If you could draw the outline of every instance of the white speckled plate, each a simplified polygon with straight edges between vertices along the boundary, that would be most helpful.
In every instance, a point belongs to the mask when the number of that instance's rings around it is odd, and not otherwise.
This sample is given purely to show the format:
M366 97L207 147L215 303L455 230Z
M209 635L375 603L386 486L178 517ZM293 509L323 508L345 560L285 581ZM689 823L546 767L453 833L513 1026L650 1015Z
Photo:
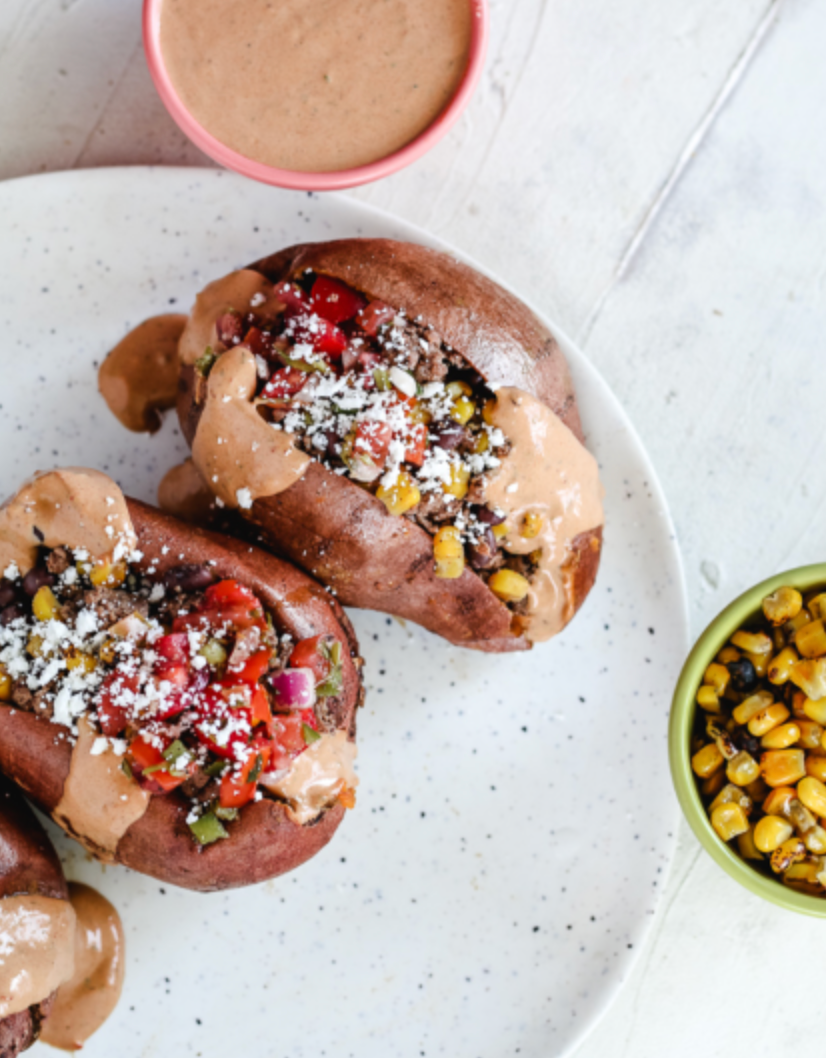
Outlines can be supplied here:
M360 801L324 852L293 874L249 890L205 896L179 891L120 868L101 868L61 834L57 839L69 876L96 885L120 908L127 931L127 982L121 1006L83 1054L267 1058L550 1057L569 1051L616 995L651 921L671 852L676 810L668 776L665 735L670 694L688 642L684 590L673 529L649 460L620 407L585 358L565 339L589 442L603 467L608 523L602 571L585 609L561 637L526 656L490 657L453 648L418 629L373 614L354 614L368 664L368 699L360 721ZM3 360L0 427L1 492L8 493L32 471L58 464L87 464L108 471L132 494L152 501L160 474L185 453L173 416L155 438L127 434L109 415L96 390L95 366L127 329L152 313L188 308L202 283L291 242L354 235L388 236L441 245L423 232L347 199L280 192L219 171L136 168L53 174L0 184L0 330Z

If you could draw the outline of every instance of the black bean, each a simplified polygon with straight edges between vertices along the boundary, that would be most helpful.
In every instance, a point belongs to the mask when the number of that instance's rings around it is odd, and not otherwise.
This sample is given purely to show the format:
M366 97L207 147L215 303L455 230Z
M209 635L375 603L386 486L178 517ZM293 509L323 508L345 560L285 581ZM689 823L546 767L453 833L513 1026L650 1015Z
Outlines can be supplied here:
M163 577L163 585L172 592L185 593L201 591L207 588L214 580L211 568L205 565L188 564L174 567L166 572Z
M220 316L216 322L217 340L227 347L241 343L244 333L244 325L240 314L236 312L227 312Z
M497 543L492 531L488 527L481 540L468 546L469 561L473 568L479 570L488 568L496 562L498 551Z
M459 447L467 437L469 432L465 427L458 423L448 420L442 420L431 424L430 431L435 445L447 451L451 451Z
M481 523L492 527L501 524L505 521L505 515L499 515L485 506L475 507L473 513L477 520Z
M10 605L17 597L17 590L15 585L10 581L4 579L0 581L0 610Z
M5 626L9 624L13 621L18 618L27 616L27 608L22 602L15 602L0 611L0 625Z
M22 587L25 593L31 597L35 595L41 586L54 586L56 578L43 566L37 566L28 572L23 579Z
M750 693L756 689L758 681L754 666L750 660L746 658L742 658L738 660L730 662L726 666L731 676L732 682L734 689L741 692Z

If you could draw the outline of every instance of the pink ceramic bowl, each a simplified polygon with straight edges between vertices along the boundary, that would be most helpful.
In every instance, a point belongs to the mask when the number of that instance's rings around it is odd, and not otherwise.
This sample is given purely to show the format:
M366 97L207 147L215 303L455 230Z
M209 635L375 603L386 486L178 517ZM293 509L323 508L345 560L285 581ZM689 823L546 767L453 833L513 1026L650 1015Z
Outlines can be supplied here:
M163 0L144 0L143 17L144 46L151 75L161 98L172 117L185 134L203 151L220 164L261 182L286 188L309 191L331 191L367 183L390 175L416 160L437 143L455 123L471 98L481 75L486 54L489 30L488 0L468 0L472 9L473 23L469 61L462 81L448 106L425 131L404 147L380 160L357 168L327 172L303 172L276 168L253 160L231 149L210 134L188 111L179 97L167 73L160 47L160 19Z

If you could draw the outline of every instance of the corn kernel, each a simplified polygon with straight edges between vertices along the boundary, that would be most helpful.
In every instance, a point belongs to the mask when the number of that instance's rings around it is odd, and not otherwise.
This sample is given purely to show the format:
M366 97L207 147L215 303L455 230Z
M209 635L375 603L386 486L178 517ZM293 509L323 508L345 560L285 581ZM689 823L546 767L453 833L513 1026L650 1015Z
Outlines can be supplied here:
M451 464L450 471L450 482L442 486L444 493L462 500L466 495L469 487L470 469L466 466L462 464Z
M759 691L747 698L734 709L732 714L735 721L741 725L745 725L757 714L774 704L773 698L770 692L764 691Z
M799 611L795 617L786 622L783 626L783 630L788 639L791 640L799 629L812 620L812 615L805 607Z
M542 528L544 520L542 516L536 512L528 512L524 517L520 531L520 536L526 539L532 539L538 536Z
M117 657L117 645L118 641L115 637L107 636L102 643L98 650L98 654L101 661L105 664L113 664Z
M50 587L43 585L36 592L33 599L32 606L34 615L39 621L44 622L58 618L60 608L56 598Z
M486 401L483 408L483 419L486 424L491 426L495 425L495 411L497 402L496 399L491 399Z
M445 386L445 393L454 400L458 399L463 396L470 397L473 392L472 387L466 382L459 380L449 382Z
M790 707L792 715L797 719L807 719L807 715L803 706L807 700L806 695L801 690L794 690L791 695Z
M826 629L822 620L813 620L796 631L794 640L795 646L801 656L808 658L815 658L826 654Z
M761 737L787 720L790 714L788 709L780 703L775 703L755 714L748 722L748 731L755 737Z
M464 426L473 416L476 410L476 406L475 402L465 396L460 396L453 404L449 413L452 420Z
M737 837L737 845L739 853L744 859L763 860L763 854L759 851L754 843L754 831L752 827L747 831Z
M759 776L757 779L743 787L743 788L753 803L760 803L768 796L770 789Z
M435 562L435 575L441 579L455 579L461 576L465 566L464 550L459 530L451 526L441 527L435 535L433 547Z
M731 760L737 755L738 751L728 730L714 719L710 717L707 721L706 726L707 735L714 740L723 756L727 760Z
M803 836L816 825L816 820L808 808L805 807L799 799L796 797L789 802L787 817L794 827L799 836Z
M807 882L814 885L818 884L817 877L821 869L818 864L811 862L798 862L792 864L785 873L785 880L798 881Z
M726 803L717 806L711 813L711 824L718 835L722 840L727 842L748 831L749 827L748 819L742 807L734 803Z
M405 471L401 471L395 484L388 487L380 486L376 493L376 497L383 502L389 513L395 516L400 516L413 508L420 502L421 496L419 489L414 483L412 477Z
M7 671L4 666L0 665L0 701L7 701L11 699L12 685L12 681Z
M826 699L813 700L807 697L803 703L803 711L806 717L826 727Z
M94 566L88 576L95 587L106 586L115 586L121 584L125 580L127 572L127 567L124 562L120 562L113 564L107 561L105 561Z
M762 804L762 808L765 814L768 815L787 817L791 802L797 799L797 794L795 788L788 786L782 786L772 790L765 799Z
M801 734L799 726L795 722L790 722L776 727L761 738L761 747L769 750L785 749L797 743Z
M38 657L42 655L43 651L44 641L42 637L38 635L31 635L27 641L26 650L31 657Z
M492 527L492 531L494 536L497 541L504 539L507 536L508 530L504 522Z
M737 649L727 644L717 655L717 661L722 665L726 665L732 662L740 660L741 654Z
M528 581L524 576L509 569L499 569L488 579L488 586L494 593L499 598L506 602L515 603L526 597L530 586Z
M807 603L807 607L815 619L826 619L826 593L819 593L810 599Z
M726 774L730 782L743 787L754 781L760 774L759 766L752 756L745 751L741 751L730 760L726 768Z
M794 784L806 775L804 751L799 749L771 750L762 754L760 763L762 776L769 786L774 787Z
M719 793L726 784L726 778L725 771L721 769L702 782L700 786L701 793L704 797L713 798Z
M816 778L808 775L801 779L797 787L798 796L801 802L816 815L822 817L826 816L826 785Z
M424 404L416 400L407 406L407 416L412 424L418 424L429 425L433 417L431 413Z
M757 849L764 853L771 853L794 835L793 826L785 819L772 815L766 815L758 821L754 828L754 843Z
M718 696L723 694L729 686L730 680L730 674L725 665L714 662L709 665L704 674L704 683L710 686Z
M756 675L761 679L765 678L767 675L771 658L771 652L760 654L745 653L744 655L753 665Z
M92 673L97 667L97 660L91 655L75 649L72 649L66 659L67 668L71 671L76 671L86 673Z
M720 713L721 711L718 695L713 687L703 685L699 689L696 696L697 704L707 712Z
M713 811L717 807L722 804L733 803L738 804L747 815L752 811L752 802L750 797L745 793L743 789L733 784L727 784L722 788L709 807L709 811Z
M482 454L488 451L490 447L490 441L488 433L484 431L479 431L476 438L473 450L475 454Z
M797 720L797 724L800 730L800 735L798 741L800 747L809 750L815 750L820 748L824 729L820 724L810 720Z
M826 756L816 755L810 753L806 755L805 765L807 775L826 783Z
M781 685L787 683L791 675L792 666L800 660L798 654L792 646L786 647L773 657L769 663L767 675L770 682L776 685Z
M780 652L788 645L787 642L786 637L781 628L777 627L773 628L771 633L775 652Z
M793 588L787 587L781 587L763 599L762 607L765 618L775 625L785 624L796 617L802 608L802 598L800 592Z
M826 830L820 825L816 825L803 836L803 841L808 851L819 856L826 854Z
M773 643L769 636L764 633L750 633L743 630L740 630L731 637L731 643L736 647L749 654L763 655L772 653Z
M805 859L806 851L803 841L796 836L785 841L775 849L771 856L770 862L772 870L776 873L782 873L788 870L791 865Z

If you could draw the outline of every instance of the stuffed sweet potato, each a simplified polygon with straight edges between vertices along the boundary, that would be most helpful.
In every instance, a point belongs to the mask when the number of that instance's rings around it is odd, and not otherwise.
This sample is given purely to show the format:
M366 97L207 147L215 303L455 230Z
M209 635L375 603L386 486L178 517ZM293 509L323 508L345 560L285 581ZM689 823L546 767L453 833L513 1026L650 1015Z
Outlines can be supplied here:
M180 342L179 416L197 469L222 506L237 509L258 531L266 546L297 563L333 590L343 603L409 618L457 644L493 652L524 649L555 634L570 620L594 584L601 548L602 492L595 461L586 450L568 368L555 340L525 306L488 279L445 255L410 243L353 239L293 247L209 285L199 296Z
M362 698L361 663L352 630L338 603L300 571L260 550L184 524L144 504L124 498L112 481L95 471L72 469L49 472L32 480L0 510L0 672L0 767L64 828L97 856L191 889L212 890L253 883L297 867L327 843L354 801L355 711Z

